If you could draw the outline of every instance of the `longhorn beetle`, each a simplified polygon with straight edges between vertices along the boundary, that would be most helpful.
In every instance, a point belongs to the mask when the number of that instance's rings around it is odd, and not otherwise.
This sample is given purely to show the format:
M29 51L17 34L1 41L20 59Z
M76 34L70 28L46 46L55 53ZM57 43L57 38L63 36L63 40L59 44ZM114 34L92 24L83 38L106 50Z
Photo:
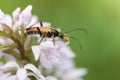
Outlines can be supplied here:
M84 29L82 28L77 28L69 31L65 33L63 33L59 31L58 30L51 27L48 27L44 26L42 22L40 20L40 23L41 27L31 27L35 25L33 25L30 27L26 29L26 33L29 34L39 34L41 37L40 44L42 40L47 37L48 38L52 38L53 40L54 46L55 44L55 42L54 38L57 37L61 38L64 42L68 42L69 40L69 38L71 38L77 41L79 44L80 46L80 44L79 40L74 37L67 34L68 33L73 31L82 30L86 33L88 32ZM81 49L81 46L80 47Z

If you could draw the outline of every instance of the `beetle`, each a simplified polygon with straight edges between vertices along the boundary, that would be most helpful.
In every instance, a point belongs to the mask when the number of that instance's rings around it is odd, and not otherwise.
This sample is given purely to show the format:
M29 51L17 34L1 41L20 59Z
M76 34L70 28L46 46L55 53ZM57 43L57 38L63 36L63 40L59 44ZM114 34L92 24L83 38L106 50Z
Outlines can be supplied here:
M88 32L86 30L82 28L78 28L68 31L64 33L61 32L56 29L55 29L51 27L49 27L43 26L43 24L40 20L40 23L41 27L31 27L35 25L33 25L30 27L26 29L26 33L29 35L30 34L39 34L41 38L40 42L41 44L41 40L42 42L44 38L52 38L53 40L54 46L55 44L55 40L54 39L55 37L59 37L61 39L65 42L68 42L69 40L69 38L71 38L75 40L80 44L78 39L77 39L74 37L67 34L67 33L78 30L82 30L85 31L86 34Z

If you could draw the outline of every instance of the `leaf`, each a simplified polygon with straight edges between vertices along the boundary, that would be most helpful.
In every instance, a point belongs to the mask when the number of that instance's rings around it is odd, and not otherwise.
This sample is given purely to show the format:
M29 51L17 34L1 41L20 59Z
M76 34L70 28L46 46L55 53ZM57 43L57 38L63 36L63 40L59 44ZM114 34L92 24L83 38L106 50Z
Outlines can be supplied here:
M17 44L15 43L9 43L11 44L0 45L0 49L3 48L13 47L17 47Z
M6 34L5 32L1 31L0 32L0 36L8 38L12 37L11 36L10 34Z
M20 27L21 33L21 38L22 44L25 40L24 28L23 26Z
M7 25L6 24L2 24L3 30L6 31L4 32L8 34L12 34L13 32L11 28Z
M20 40L21 38L21 37L18 31L16 31L13 33L13 37L16 39Z
M20 57L20 53L18 53L15 49L9 48L11 49L5 49L3 52L7 53L5 54L10 54L14 56L15 58L20 59L22 59Z

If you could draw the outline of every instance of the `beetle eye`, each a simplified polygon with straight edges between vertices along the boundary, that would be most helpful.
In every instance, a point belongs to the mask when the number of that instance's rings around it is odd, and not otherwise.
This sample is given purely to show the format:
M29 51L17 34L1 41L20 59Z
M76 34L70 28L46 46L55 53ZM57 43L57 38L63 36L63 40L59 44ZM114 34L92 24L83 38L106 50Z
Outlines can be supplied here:
M59 36L62 40L64 35L61 33L59 33Z

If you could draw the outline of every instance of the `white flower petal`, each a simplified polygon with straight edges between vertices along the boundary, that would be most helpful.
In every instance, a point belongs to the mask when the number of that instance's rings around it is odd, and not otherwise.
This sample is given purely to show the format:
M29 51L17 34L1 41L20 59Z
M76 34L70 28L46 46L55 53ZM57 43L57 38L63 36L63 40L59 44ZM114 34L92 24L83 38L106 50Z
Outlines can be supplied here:
M52 25L48 22L42 22L43 26L48 27L50 27Z
M12 12L13 22L15 22L19 20L19 16L21 9L19 7L15 10L14 10L13 14Z
M11 75L7 77L7 80L16 80L16 75Z
M47 53L42 53L40 57L40 61L42 66L46 68L51 68L52 67L52 63L48 57L49 56L44 55Z
M1 9L0 10L0 24L2 19L3 20L5 17L5 15Z
M40 23L38 22L39 23L35 23L32 27L40 27Z
M26 80L31 80L31 79L27 77Z
M47 53L50 54L50 57L51 57L51 61L56 64L56 63L59 64L60 63L60 58L61 58L61 56L60 53L57 50L54 49L53 50L51 50L51 52ZM50 53L51 53L51 54Z
M65 46L60 49L60 53L61 53L63 57L72 58L76 57L75 56L75 53L69 48L71 47Z
M17 80L26 80L27 76L27 71L25 69L21 68L17 70L17 75L16 73Z
M75 70L78 71L79 75L82 76L86 75L88 72L88 70L84 68L80 68Z
M48 76L47 78L46 76L46 80L56 80L58 79L52 76Z
M3 24L5 24L11 28L12 28L12 19L10 15L6 14L5 23Z
M5 15L3 11L0 9L0 18Z
M32 64L28 64L24 66L24 69L26 69L30 70L36 74L40 79L44 79L44 78L41 74L39 70Z
M23 25L23 21L19 20L20 21L16 21L13 25L13 30L14 32L19 29L20 29L20 26Z
M4 74L3 71L0 71L0 76Z
M63 80L75 80L80 78L86 74L87 72L87 70L85 69L72 69L70 70L65 74L63 78L65 79Z
M31 72L30 72L26 75L30 76L34 76L37 80L39 80L39 77L33 73Z
M7 80L8 76L12 75L10 74L12 73L7 73L5 74L4 74L0 76L0 80Z
M20 67L19 66L15 61L10 61L4 65L1 69L5 71L13 69L15 70Z
M55 56L50 57L53 59L51 61L54 63L59 63L60 61L59 57ZM57 53L56 52L56 54L57 54Z
M59 46L59 52L60 52L62 57L70 58L74 58L75 57L75 53L73 52L69 46L67 46L67 44L62 41L57 41L56 44L57 45Z
M30 20L30 19L32 15L31 11L32 9L32 5L29 5L21 12L20 17L22 21L23 21L26 26Z
M40 46L42 49L53 48L55 48L56 44L55 46L52 41L45 41L41 43Z
M60 63L61 64L57 66L59 70L69 70L74 67L74 63L72 59L62 58L61 57ZM63 65L64 65L64 66L63 67Z
M31 20L27 26L25 27L27 28L32 27L36 26L34 27L39 27L41 25L39 24L38 23L38 17L34 15L31 17Z
M40 56L40 51L41 53L40 48L39 46L32 46L32 50L36 61L38 60Z
M0 37L3 39L4 39L4 44L14 43L13 40L12 40L9 38Z
M52 41L45 41L41 43L40 46L41 52L40 61L42 65L46 68L51 68L53 64L59 63L61 55L59 53L56 48L56 44L55 46Z
M5 43L4 39L0 37L0 44L4 44Z
M1 54L0 57L3 56L4 56L8 59L5 60L9 61L12 60L16 60L15 57L11 56L13 55L7 54L5 52L1 52L5 50L5 47L4 49L0 49L1 50L0 53ZM6 49L7 49L7 48L6 47Z

